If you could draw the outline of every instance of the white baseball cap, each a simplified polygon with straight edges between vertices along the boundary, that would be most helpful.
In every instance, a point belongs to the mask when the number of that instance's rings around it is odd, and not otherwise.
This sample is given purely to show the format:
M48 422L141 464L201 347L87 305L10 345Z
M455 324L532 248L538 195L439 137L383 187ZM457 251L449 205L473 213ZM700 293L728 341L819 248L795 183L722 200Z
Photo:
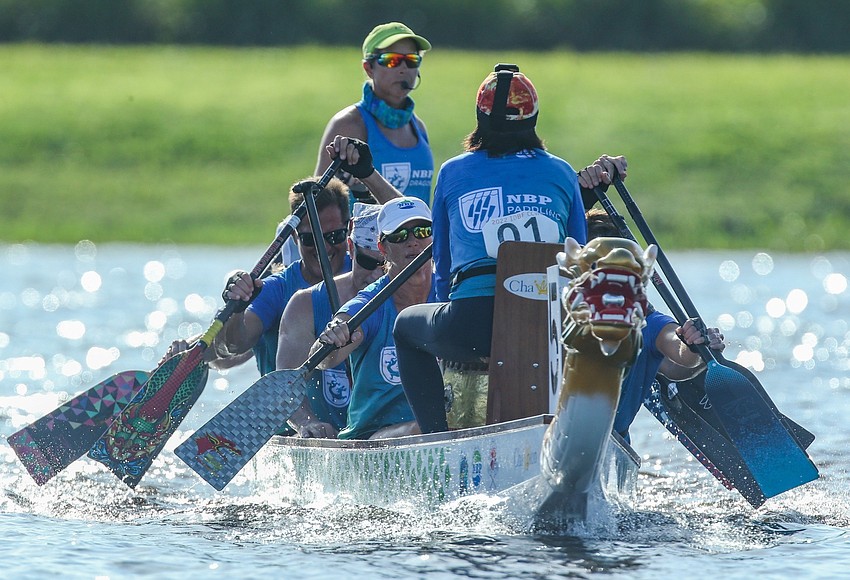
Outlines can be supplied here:
M377 252L379 251L377 246L378 238L377 218L382 206L375 204L368 204L355 202L353 209L351 238L357 246Z
M413 197L400 197L391 200L383 205L378 215L377 222L379 231L384 235L392 233L400 227L410 222L420 220L432 221L431 211L427 204L419 198Z

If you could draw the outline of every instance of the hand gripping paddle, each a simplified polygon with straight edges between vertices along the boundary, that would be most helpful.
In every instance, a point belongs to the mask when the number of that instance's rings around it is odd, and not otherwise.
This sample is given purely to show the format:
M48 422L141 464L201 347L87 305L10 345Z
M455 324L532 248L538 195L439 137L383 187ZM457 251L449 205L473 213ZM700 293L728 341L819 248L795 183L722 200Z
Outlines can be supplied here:
M176 448L174 453L217 490L222 490L299 407L306 393L310 374L336 347L331 344L325 344L297 369L276 370L262 377ZM432 250L430 245L384 287L347 322L350 333L357 328L413 274L430 259Z
M697 345L697 349L706 363L705 388L707 396L720 422L765 496L768 498L818 478L818 471L796 437L783 422L781 416L753 374L740 372L737 365L714 353L705 345ZM620 178L615 174L613 183L646 242L658 246L657 260L689 317L701 318L633 199Z
M205 387L208 368L203 359L206 350L242 301L229 299L223 308L217 312L212 323L205 333L191 348L163 364L152 374L139 400L132 402L91 449L88 456L107 465L114 474L132 488L136 486L191 408ZM251 271L252 278L259 278L297 227L307 210L306 204L302 202L288 219L280 232ZM338 157L326 170L314 192L322 191L342 163Z

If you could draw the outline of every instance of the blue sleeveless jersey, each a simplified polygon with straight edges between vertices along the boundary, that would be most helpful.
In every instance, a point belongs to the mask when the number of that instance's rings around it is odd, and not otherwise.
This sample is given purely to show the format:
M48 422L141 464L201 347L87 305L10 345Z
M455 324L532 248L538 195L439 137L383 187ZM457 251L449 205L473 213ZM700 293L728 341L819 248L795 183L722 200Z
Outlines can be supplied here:
M260 293L248 307L246 312L250 311L259 317L263 325L263 333L253 349L258 369L262 376L275 370L279 328L280 320L287 303L296 292L309 286L302 273L302 261L298 260L279 273L266 277ZM350 271L351 265L350 257L346 256L342 272Z
M455 288L450 288L452 275L470 268L496 264L495 253L500 242L512 240L554 242L563 242L568 235L582 244L586 243L587 227L576 173L567 162L541 149L534 149L500 157L488 157L485 151L463 153L444 163L438 175L433 204L434 259L436 267L437 300L453 299L494 295L495 274L480 275L466 279Z
M650 389L665 355L657 349L656 341L661 331L667 324L676 323L674 319L667 315L654 310L646 318L646 323L642 331L642 345L639 353L634 363L628 371L622 384L620 398L614 421L613 429L626 438L628 430L645 398L649 395Z
M375 167L388 182L405 195L419 198L430 205L431 189L434 167L432 154L426 132L415 117L412 122L413 129L418 139L417 145L410 148L404 148L394 145L382 132L375 118L360 105L356 105L367 131L367 142L372 153Z
M339 431L347 425L347 415L351 394L350 382L347 370L347 366L345 362L334 368L312 373L307 395L311 406L318 420L331 424ZM311 299L313 307L314 335L318 337L334 314L331 310L327 288L324 281L311 287Z

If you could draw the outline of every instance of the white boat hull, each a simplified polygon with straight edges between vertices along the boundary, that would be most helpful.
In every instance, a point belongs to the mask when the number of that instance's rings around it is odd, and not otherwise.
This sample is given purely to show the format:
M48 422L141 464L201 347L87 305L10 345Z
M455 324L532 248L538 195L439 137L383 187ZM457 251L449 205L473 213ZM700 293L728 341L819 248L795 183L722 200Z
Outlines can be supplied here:
M439 503L474 494L501 495L510 503L515 496L524 503L528 501L531 487L536 489L537 503L544 502L554 494L564 494L548 485L548 478L541 477L541 443L553 417L549 414L486 426L433 434L389 439L348 441L275 437L253 461L254 477L258 484L286 490L289 498L304 502L313 501L320 494L342 495L359 504L388 507L400 501L411 500ZM635 487L640 460L634 451L618 436L612 435L578 495L577 502L596 489L608 498L630 496Z

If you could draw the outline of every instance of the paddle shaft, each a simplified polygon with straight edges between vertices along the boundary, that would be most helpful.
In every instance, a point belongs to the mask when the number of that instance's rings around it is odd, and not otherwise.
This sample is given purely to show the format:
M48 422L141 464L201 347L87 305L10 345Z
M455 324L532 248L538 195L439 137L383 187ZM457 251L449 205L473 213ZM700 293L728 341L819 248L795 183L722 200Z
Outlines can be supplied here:
M675 293L675 298L656 272L652 277L653 283L681 325L690 316L702 319L680 280L651 230L642 213L615 169L612 181L631 216L634 220L646 242L657 246L657 259L663 270ZM811 433L790 419L781 414L753 373L744 367L726 359L722 352L714 352L706 344L696 345L699 354L707 364L712 361L737 371L757 389L765 402L780 419L804 448L815 438ZM624 236L635 240L624 220L613 207L604 192L597 187L594 191L602 204ZM684 310L680 307L676 297L683 304Z
M304 195L311 226L311 230L321 269L324 282L326 286L331 309L332 312L338 312L340 305L340 300L330 263L316 204L315 198L324 186L320 187L319 184L313 183L307 184L308 191L302 191Z
M433 246L429 245L409 264L394 278L376 294L353 316L347 322L350 334L357 328L373 313L403 284L431 258ZM311 372L332 352L338 348L334 344L322 343L322 347L310 356L297 371L305 371L304 376Z
M225 304L216 314L210 326L194 346L182 354L181 360L167 381L157 393L144 403L140 411L144 417L154 419L165 414L178 388L186 378L203 360L203 354L226 323L243 301L236 299L228 299ZM293 234L307 210L306 198L287 219L284 226L255 265L250 274L253 280L259 278L274 259L287 239ZM342 159L336 158L326 170L315 188L308 195L316 194L328 184L342 163Z

